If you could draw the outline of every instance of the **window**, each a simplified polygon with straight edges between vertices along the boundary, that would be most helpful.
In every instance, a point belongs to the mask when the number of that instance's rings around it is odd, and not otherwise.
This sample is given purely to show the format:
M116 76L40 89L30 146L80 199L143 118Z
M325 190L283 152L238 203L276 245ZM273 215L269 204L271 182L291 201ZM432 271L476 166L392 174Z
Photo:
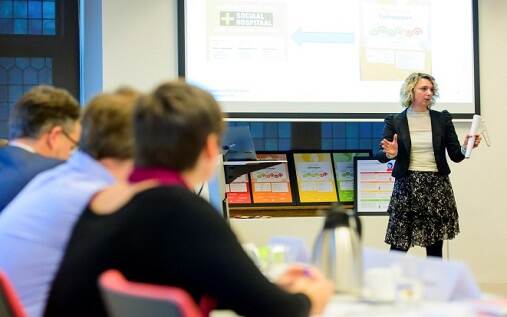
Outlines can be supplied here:
M9 34L24 35L28 34L33 35L56 35L56 12L55 8L56 2L55 0L48 0L12 1L0 0L0 34Z
M378 146L382 137L384 122L339 122L335 123L331 122L325 122L321 124L321 149L324 150L361 149L366 150L370 149L374 152L378 150Z
M19 97L33 86L41 84L48 84L66 89L79 100L79 40L78 17L78 0L16 0L12 1L0 0L0 64L0 138L8 138L8 121L10 110Z
M306 138L313 139L314 146L311 149L332 150L359 149L377 151L379 143L382 137L384 122L324 122L320 123L320 135L310 135L312 130L306 128L304 124L298 124L297 128L293 127L293 123L287 122L229 122L229 126L237 126L241 125L248 126L254 141L255 149L261 151L286 151L294 149L297 150L297 146L293 146L296 137L293 133L293 129L302 129L309 132L304 134Z
M285 122L229 122L229 126L248 126L254 143L255 149L261 151L286 151L291 149L291 123Z

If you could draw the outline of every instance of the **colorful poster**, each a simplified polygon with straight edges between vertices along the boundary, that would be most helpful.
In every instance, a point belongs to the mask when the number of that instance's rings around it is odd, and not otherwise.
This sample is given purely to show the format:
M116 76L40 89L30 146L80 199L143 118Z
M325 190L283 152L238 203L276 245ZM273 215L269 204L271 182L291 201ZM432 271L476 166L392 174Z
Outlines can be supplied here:
M247 175L242 175L229 184L226 184L225 191L226 189L226 195L229 204L248 204L252 203L250 195L249 183Z
M359 212L386 212L389 204L395 180L391 175L395 162L394 160L385 163L381 163L374 159L358 159L356 167L357 167L355 176L357 179L357 186L356 191L357 195L356 200L356 210Z
M369 157L371 154L364 152L352 152L348 153L332 153L334 165L336 178L336 183L338 191L338 197L340 202L345 203L350 203L354 201L354 157Z
M287 163L282 163L277 165L259 170L251 173L250 175L252 184L252 194L254 203L292 203L293 201L291 191L290 181ZM257 160L287 160L286 154L257 154Z
M337 195L332 167L331 154L329 153L300 153L298 154L294 154L294 162L296 170L298 189L300 201L302 203L321 202L337 202Z

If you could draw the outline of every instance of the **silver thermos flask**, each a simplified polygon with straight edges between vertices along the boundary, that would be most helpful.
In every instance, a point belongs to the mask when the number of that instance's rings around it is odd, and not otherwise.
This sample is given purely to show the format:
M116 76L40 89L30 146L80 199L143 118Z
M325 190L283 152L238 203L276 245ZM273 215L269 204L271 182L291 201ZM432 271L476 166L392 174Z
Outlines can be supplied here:
M361 230L360 219L354 211L345 209L339 205L333 205L326 213L325 223L315 242L313 249L312 261L315 266L321 269L325 276L334 282L336 292L341 293L360 296L361 292L363 279L362 250L360 238Z

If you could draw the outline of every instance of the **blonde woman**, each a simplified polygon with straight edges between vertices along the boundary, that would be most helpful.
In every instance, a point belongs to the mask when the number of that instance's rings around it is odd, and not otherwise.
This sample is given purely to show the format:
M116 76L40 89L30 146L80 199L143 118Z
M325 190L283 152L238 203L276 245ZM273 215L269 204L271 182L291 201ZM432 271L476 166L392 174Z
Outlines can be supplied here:
M459 162L464 159L464 148L470 135L466 135L462 146L459 141L449 112L430 110L439 94L438 86L433 76L422 73L413 73L405 79L400 91L401 105L406 108L402 113L386 116L383 136L376 158L383 163L393 159L397 160L391 175L396 178L390 203L388 208L389 220L385 242L391 245L391 249L406 252L412 246L425 247L428 256L442 257L443 240L452 239L459 233L458 215L454 195L449 179L450 169L446 159L446 149L451 161ZM480 136L475 136L475 148L480 142Z

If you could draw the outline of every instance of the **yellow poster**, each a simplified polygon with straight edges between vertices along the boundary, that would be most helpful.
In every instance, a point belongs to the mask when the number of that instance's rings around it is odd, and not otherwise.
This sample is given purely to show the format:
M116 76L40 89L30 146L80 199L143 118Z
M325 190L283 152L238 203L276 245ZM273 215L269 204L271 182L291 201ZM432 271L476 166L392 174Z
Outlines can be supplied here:
M337 194L335 186L334 174L333 174L331 157L330 153L294 153L294 161L296 172L299 196L301 203L330 202L337 202Z

